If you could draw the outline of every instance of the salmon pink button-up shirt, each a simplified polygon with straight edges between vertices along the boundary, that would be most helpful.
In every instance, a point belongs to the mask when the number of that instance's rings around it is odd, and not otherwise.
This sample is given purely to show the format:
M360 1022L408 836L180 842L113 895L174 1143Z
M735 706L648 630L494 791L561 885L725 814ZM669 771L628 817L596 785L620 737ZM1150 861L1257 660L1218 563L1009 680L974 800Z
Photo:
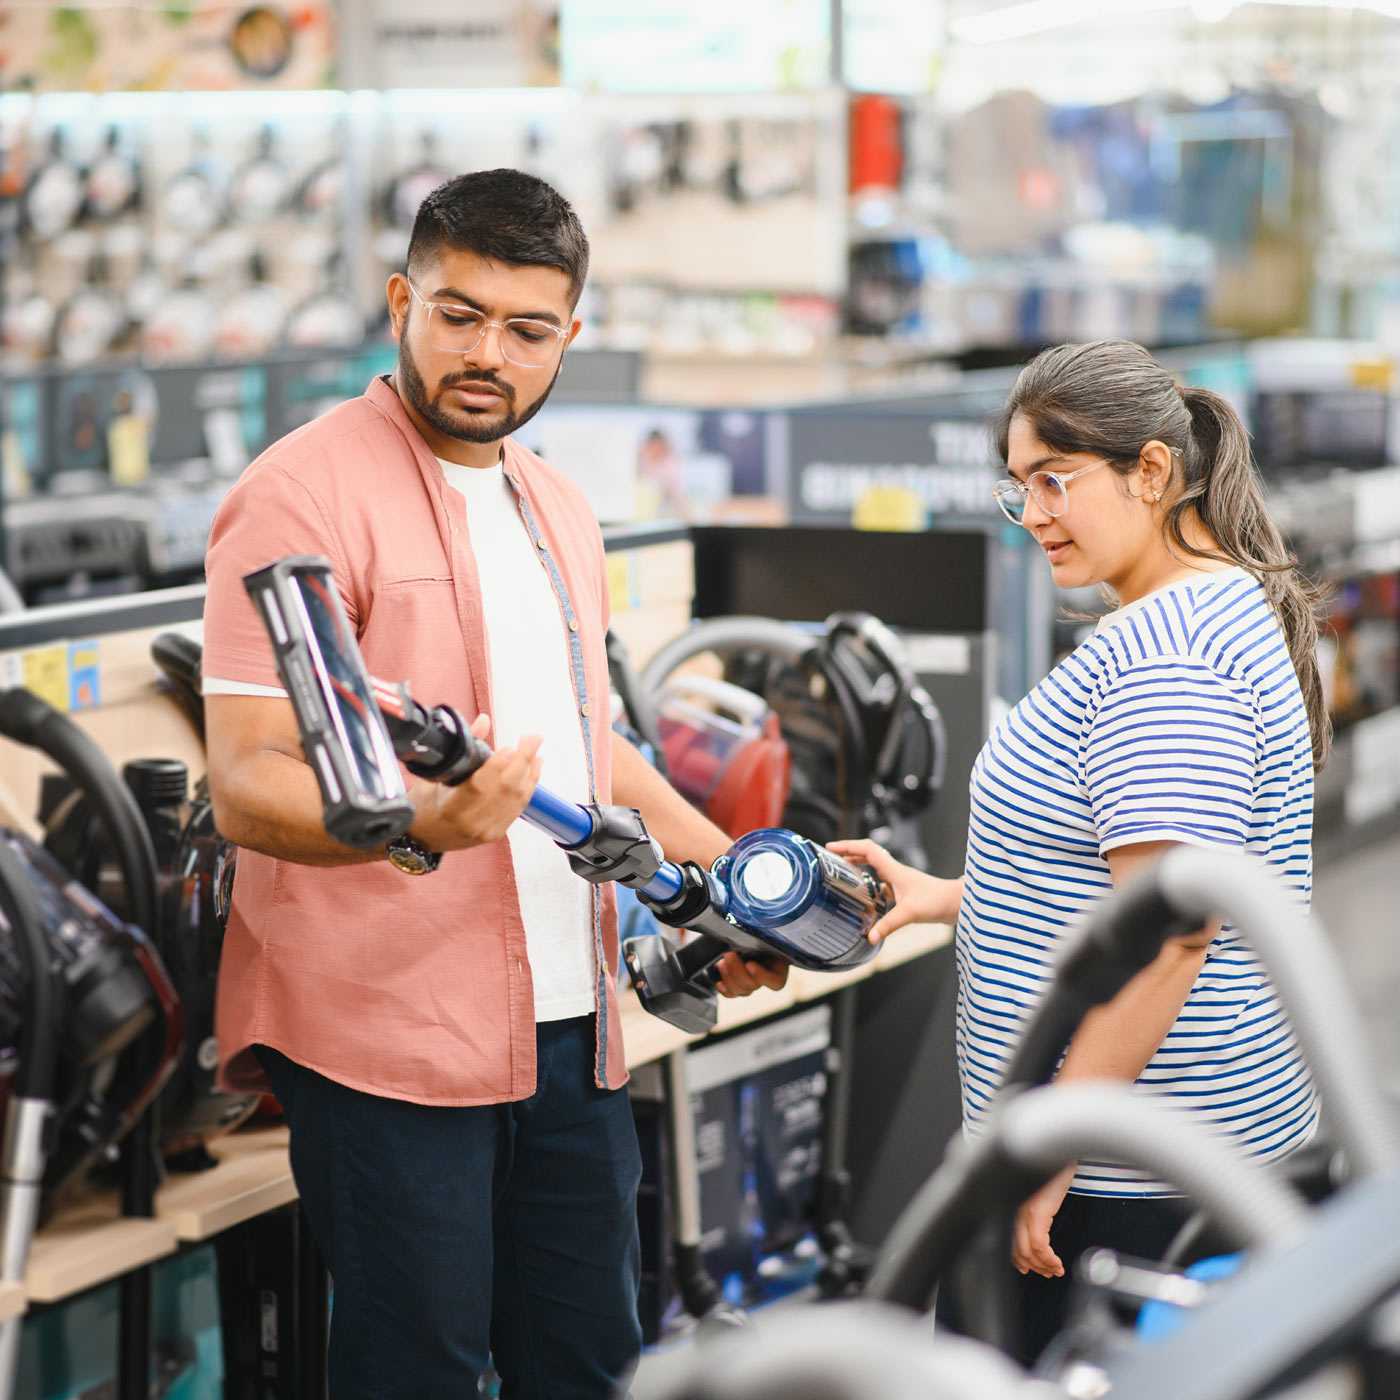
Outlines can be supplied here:
M251 1045L262 1043L338 1082L369 1092L431 1105L478 1105L523 1099L534 1093L537 1063L531 977L509 843L503 840L445 856L437 873L411 878L384 861L331 868L310 867L240 850L219 980L217 1028L223 1082L234 1088L265 1087ZM465 500L453 490L387 381L375 380L364 394L276 443L248 469L222 504L212 530L207 558L204 671L223 680L279 685L269 641L242 584L244 574L290 554L326 555L371 673L388 680L408 679L422 702L450 704L467 717L493 712L487 638ZM601 532L582 494L568 479L511 440L505 441L504 469L558 600L594 800L610 801L611 759L606 652L608 596ZM627 1080L613 980L617 962L616 908L609 888L594 887L597 1026L596 1084L615 1089Z

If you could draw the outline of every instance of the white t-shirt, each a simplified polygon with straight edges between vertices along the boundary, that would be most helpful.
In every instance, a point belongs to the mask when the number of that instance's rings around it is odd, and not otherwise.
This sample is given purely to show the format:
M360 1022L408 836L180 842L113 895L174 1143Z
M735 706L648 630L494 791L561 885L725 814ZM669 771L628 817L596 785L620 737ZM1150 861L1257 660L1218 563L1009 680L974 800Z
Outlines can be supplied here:
M548 574L526 529L501 463L489 468L470 468L439 459L446 481L466 498L468 527L479 576L493 691L493 743L508 748L530 733L543 736L541 781L560 797L579 802L590 801L587 762L568 657L568 635ZM565 854L544 834L518 820L508 833L533 984L536 1021L545 1022L589 1014L595 1010L595 985L592 886L571 873ZM282 694L279 690L205 677L203 693Z

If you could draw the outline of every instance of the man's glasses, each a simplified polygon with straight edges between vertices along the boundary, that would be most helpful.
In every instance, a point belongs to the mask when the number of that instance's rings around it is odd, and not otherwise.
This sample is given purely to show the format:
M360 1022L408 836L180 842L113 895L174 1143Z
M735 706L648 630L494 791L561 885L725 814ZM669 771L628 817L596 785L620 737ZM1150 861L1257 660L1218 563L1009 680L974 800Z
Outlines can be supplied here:
M1028 499L1033 497L1040 508L1051 517L1061 516L1069 505L1068 486L1074 480L1109 464L1107 458L1067 474L1044 470L1033 472L1024 483L1011 477L999 480L992 489L995 500L1008 519L1017 524L1023 524Z
M458 302L434 302L423 297L409 279L410 292L426 311L426 334L429 345L435 350L444 353L465 356L476 350L491 327L497 329L501 353L507 361L521 368L539 368L550 364L567 335L567 329L545 321L527 318L511 318L504 321L491 319Z

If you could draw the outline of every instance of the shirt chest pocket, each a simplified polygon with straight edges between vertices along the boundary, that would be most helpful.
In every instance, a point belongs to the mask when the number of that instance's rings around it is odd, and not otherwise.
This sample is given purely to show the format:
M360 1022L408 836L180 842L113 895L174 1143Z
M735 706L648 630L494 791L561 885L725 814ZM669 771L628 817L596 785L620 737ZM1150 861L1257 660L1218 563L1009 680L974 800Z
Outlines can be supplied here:
M363 620L359 641L369 669L377 677L390 682L407 681L415 698L426 705L451 704L471 720L478 713L477 688L466 650L453 582L450 577L417 577L377 583L368 617Z

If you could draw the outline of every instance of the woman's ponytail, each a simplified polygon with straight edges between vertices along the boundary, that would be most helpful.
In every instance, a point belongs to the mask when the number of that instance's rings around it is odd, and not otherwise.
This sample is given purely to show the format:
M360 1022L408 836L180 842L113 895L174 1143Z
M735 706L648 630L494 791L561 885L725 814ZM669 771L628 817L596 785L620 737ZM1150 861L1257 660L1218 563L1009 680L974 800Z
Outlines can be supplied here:
M1316 655L1322 592L1300 574L1266 508L1263 489L1243 423L1228 401L1203 388L1178 388L1170 373L1139 345L1121 340L1058 346L1041 353L1020 374L996 425L997 443L1004 461L1007 455L1011 422L1017 414L1027 415L1041 441L1063 454L1086 453L1106 459L1123 478L1137 470L1142 446L1152 440L1165 444L1182 464L1183 489L1167 509L1167 539L1176 553L1240 566L1259 580L1278 617L1305 701L1315 766L1321 768L1330 750L1331 726L1323 698ZM1219 547L1206 550L1187 543L1193 510Z
M1185 489L1168 512L1167 528L1173 544L1187 553L1235 563L1257 577L1280 621L1307 709L1315 768L1321 769L1330 751L1331 724L1324 700L1317 660L1318 621L1323 592L1300 573L1266 507L1261 479L1254 463L1247 433L1237 413L1224 398L1208 390L1186 386L1180 393L1191 418L1191 440L1184 454ZM1187 543L1183 525L1192 507L1219 547L1219 552L1194 549Z

